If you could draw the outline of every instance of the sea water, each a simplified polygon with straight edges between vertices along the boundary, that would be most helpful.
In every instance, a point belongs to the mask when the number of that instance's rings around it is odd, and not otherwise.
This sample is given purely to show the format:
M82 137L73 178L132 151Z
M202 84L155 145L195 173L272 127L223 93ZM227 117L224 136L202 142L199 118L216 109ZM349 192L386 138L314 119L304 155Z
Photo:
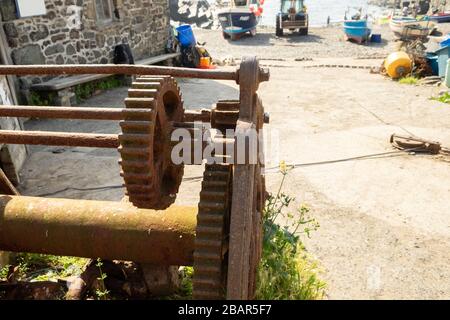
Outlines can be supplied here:
M363 16L367 14L370 17L374 18L380 16L385 9L376 6L368 5L368 0L305 0L304 2L308 10L310 22L310 26L318 27L327 25L328 16L330 18L330 22L335 23L342 22L347 12L348 12L347 17L350 18L362 7ZM264 10L260 24L268 26L275 26L275 17L280 9L280 0L265 0L263 7ZM210 2L214 2L214 0L209 0Z
M333 23L342 22L347 12L348 12L347 17L350 18L362 7L363 16L367 14L370 17L377 17L381 15L384 9L376 6L368 5L367 0L305 0L305 4L308 10L310 22L310 26L323 26L327 25L328 17L330 17L330 22ZM280 8L280 0L266 0L263 7L264 12L262 18L261 24L264 25L275 26L275 16Z

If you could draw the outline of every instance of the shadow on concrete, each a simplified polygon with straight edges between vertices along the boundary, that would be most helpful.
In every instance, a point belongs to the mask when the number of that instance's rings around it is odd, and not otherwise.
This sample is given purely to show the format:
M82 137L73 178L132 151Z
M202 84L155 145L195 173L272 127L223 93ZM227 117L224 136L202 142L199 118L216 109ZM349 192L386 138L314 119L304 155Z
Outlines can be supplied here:
M190 110L196 110L204 108L211 108L217 101L222 100L239 99L239 90L237 85L233 81L223 82L199 79L179 79L178 83L182 91L185 109Z
M317 35L311 34L304 36L301 35L297 32L291 32L286 29L283 37L278 37L273 33L260 33L253 37L248 33L244 34L238 39L234 41L227 39L227 40L231 45L242 46L273 46L275 45L274 41L278 39L285 39L289 43L318 43L322 41L323 37Z

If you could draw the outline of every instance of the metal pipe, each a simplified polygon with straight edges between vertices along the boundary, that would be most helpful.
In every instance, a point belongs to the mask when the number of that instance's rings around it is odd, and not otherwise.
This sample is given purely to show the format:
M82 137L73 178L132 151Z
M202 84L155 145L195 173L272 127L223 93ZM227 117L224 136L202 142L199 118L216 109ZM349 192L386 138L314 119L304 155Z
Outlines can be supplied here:
M118 134L99 134L77 133L55 132L27 131L4 130L0 130L0 143L9 144L36 145L61 146L82 147L109 148L119 148Z
M2 105L0 108L0 117L15 117L38 118L63 119L103 120L124 120L130 112L130 109L114 108L105 108L83 107L52 107L30 106L20 106ZM153 111L145 109L133 109L132 112L140 112L144 117L147 113L149 117Z
M27 252L93 258L101 258L111 260L122 260L164 265L192 265L195 235L197 209L192 207L179 207L173 206L166 210L161 211L138 209L126 202L116 202L58 199L10 196L0 196L0 250L16 252Z
M228 80L238 81L238 71L207 70L187 68L164 67L160 66L130 65L101 64L94 64L90 65L24 65L0 65L0 75L69 75L92 74L113 74L136 75L149 75L170 76L184 78L196 78L205 79Z

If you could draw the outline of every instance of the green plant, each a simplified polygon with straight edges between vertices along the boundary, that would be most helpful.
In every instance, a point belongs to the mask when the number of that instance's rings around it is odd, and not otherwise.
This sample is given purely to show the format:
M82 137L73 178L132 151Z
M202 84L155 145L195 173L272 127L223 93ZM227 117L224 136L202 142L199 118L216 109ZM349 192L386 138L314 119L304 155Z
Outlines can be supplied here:
M98 257L96 266L98 267L100 276L96 279L99 281L99 288L95 291L96 295L99 300L108 300L109 294L110 294L109 290L106 289L105 282L106 277L107 279L107 274L103 273L102 269L103 263L100 258L99 259Z
M193 288L192 282L194 271L193 267L185 267L183 271L183 275L181 281L181 285L180 294L185 297L190 297L192 296Z
M19 253L16 257L16 269L17 267L16 276L20 279L26 279L36 281L49 281L61 278L65 278L81 274L83 267L86 263L86 259L73 257L69 257L48 255L28 253Z
M306 300L321 299L325 292L326 284L317 276L320 271L317 263L307 252L301 240L302 234L310 238L311 232L318 229L319 225L315 219L310 217L310 210L306 205L302 205L295 214L286 211L295 199L283 193L282 188L288 172L287 167L283 162L280 167L283 177L276 195L269 197L264 212L264 219L263 224L264 232L262 260L258 272L257 299L266 300Z
M30 95L29 100L30 105L39 106L47 106L52 105L56 97L56 93L52 92L41 92L31 91Z
M0 281L3 280L5 280L7 278L9 271L10 265L5 265L4 267L0 268Z
M98 81L81 84L75 86L74 90L76 98L79 103L87 99L93 95L97 90L108 90L119 87L123 85L122 81L116 77L111 77L106 79Z
M409 77L404 77L400 79L399 78L399 83L401 84L414 85L418 84L419 79L417 77L411 76L407 76Z
M448 92L444 92L443 94L437 97L432 97L431 100L439 101L440 102L449 104L450 102L450 93Z

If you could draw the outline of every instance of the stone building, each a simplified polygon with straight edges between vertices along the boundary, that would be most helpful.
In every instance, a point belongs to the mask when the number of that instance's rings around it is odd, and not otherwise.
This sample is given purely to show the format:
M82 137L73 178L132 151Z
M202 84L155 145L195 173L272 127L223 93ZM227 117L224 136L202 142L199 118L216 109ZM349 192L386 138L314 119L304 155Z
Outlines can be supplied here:
M0 167L12 182L17 185L20 181L18 172L19 172L23 164L26 159L27 153L26 147L22 145L8 145L0 144ZM13 105L17 103L13 78L11 77L0 76L0 105ZM21 130L23 126L21 121L19 119L11 117L0 117L0 129L5 130ZM11 60L7 49L4 45L0 47L0 64L10 64ZM6 36L2 29L0 29L0 43L6 42Z
M19 0L0 0L0 12L4 31L12 60L14 64L84 64L99 63L104 64L113 62L115 45L128 43L136 60L146 58L163 53L169 36L169 9L168 0L28 0L30 1L42 1L44 8L43 14L22 17L18 6ZM30 82L37 83L43 79L34 77Z

